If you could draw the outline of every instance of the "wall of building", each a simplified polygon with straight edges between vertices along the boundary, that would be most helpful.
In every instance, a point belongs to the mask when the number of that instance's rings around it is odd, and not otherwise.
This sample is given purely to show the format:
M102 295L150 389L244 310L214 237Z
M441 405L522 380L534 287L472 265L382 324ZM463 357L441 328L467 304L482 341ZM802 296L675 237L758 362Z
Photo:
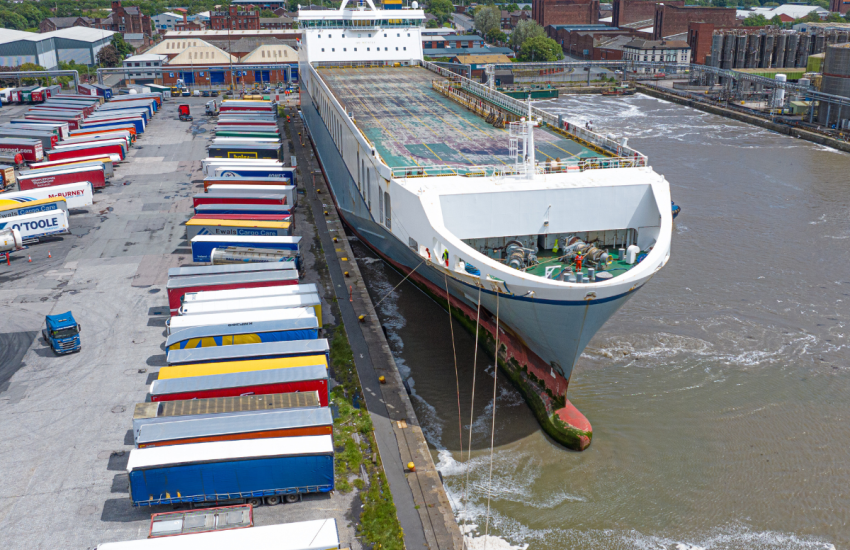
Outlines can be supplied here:
M533 0L532 7L532 18L544 27L548 25L591 24L598 23L599 7L599 0Z
M681 7L685 6L685 0L675 0L671 1L659 0L614 0L613 4L612 21L612 26L617 27L635 22L654 19L655 15L655 8L656 4L661 3Z
M693 6L681 7L663 3L658 3L655 8L653 39L657 40L674 35L687 32L689 24L693 22L712 23L720 27L734 27L737 23L735 8L710 8Z
M850 0L830 0L829 12L837 12L843 15L850 11Z
M224 65L219 68L213 68L198 69L190 66L176 67L162 67L162 84L170 86L175 84L178 79L188 79L192 81L192 74L194 77L192 85L199 88L229 86L234 83L237 87L243 85L250 86L256 83L269 83L273 84L284 83L286 71L282 69L274 70L267 70L260 74L256 71L250 70L240 70L238 64L233 64L233 71L237 76L232 75L229 65ZM291 65L293 72L297 70L297 63Z

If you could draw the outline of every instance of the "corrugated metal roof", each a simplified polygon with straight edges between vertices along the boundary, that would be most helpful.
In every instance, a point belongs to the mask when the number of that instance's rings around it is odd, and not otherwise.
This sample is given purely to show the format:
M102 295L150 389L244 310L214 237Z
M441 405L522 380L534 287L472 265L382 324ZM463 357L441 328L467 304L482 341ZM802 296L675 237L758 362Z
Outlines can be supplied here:
M291 62L297 62L298 58L297 52L292 48L286 45L280 44L278 45L262 45L252 51L246 55L242 57L241 62L245 63Z
M327 339L317 339L313 340L297 340L221 346L215 346L175 350L168 351L167 362L171 365L176 365L188 363L209 362L227 360L236 361L255 358L288 355L323 354L329 353L329 347Z
M233 416L217 415L213 418L181 420L143 425L140 429L137 441L138 445L175 440L290 429L333 425L333 418L328 407L321 408L295 409L258 412L254 414L245 414Z
M106 39L111 40L112 35L117 34L111 31L86 27L71 27L69 28L61 29L47 33L44 33L40 36L58 37L73 40L88 42L96 42Z
M131 450L127 466L128 473L135 470L204 462L217 462L279 456L292 456L316 454L334 454L333 444L331 435L309 436L201 443Z
M226 388L237 388L251 386L257 386L315 380L327 380L327 368L322 365L313 365L304 367L293 367L278 369L199 376L152 381L150 392L151 396L203 391Z
M312 408L321 406L317 391L276 394L268 394L170 401L142 403L136 404L133 417L134 421L157 419L168 421L179 418L187 419L195 416L221 414L235 414L243 412L252 412L311 407Z

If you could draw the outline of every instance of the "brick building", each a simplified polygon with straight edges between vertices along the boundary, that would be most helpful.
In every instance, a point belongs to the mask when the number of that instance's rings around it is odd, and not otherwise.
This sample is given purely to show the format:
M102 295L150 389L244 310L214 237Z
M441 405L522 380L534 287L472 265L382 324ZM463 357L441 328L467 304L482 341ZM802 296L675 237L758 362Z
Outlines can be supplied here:
M655 8L653 35L653 40L660 40L666 37L687 32L689 24L693 22L712 23L720 27L731 27L737 25L736 8L714 8L695 6L689 6L681 7L664 3L657 3Z
M242 8L236 5L230 5L226 11L213 11L210 15L210 28L213 30L224 30L228 29L235 30L260 30L260 12L254 9Z
M850 0L830 0L829 12L836 12L845 15L850 9Z
M546 28L547 35L561 45L564 52L572 55L594 60L616 60L622 58L622 46L636 38L649 38L648 34L632 29L619 29L600 24L598 25L551 25Z
M111 14L103 19L95 19L93 27L120 33L135 47L146 47L152 45L152 38L155 32L151 17L143 14L137 6L122 7L121 0L113 0L111 4Z
M685 5L685 0L613 0L612 22L612 26L616 27L620 27L624 25L641 21L653 20L655 16L655 6L659 3L681 7Z
M294 19L284 16L271 18L260 18L260 29L290 29L295 28L295 23Z
M524 10L521 10L510 13L510 25L511 29L515 28L519 22L519 21L526 20L531 18L531 12Z
M94 19L87 17L50 17L41 21L39 25L39 33L45 33L72 27L93 27L95 22Z
M532 18L544 28L549 25L563 25L596 24L599 18L599 0L532 0Z

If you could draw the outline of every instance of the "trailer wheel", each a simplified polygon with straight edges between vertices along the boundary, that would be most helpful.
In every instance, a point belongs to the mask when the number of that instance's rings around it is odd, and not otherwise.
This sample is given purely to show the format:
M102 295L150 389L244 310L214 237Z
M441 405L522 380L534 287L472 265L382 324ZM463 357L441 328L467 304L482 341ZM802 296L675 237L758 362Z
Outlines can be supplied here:
M246 502L256 508L261 506L263 502L263 499L259 497L253 497L255 498L250 498L246 500Z
M276 505L280 503L280 497L276 495L272 496L269 496L265 497L265 504L271 506L272 506Z
M298 501L299 497L297 494L287 494L285 497L287 503L293 503Z

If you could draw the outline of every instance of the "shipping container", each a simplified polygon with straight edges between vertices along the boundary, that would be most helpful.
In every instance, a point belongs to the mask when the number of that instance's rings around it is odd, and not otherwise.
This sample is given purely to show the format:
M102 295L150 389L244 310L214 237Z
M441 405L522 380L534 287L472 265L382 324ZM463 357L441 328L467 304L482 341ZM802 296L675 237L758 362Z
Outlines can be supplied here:
M319 325L323 327L321 300L317 294L297 294L291 295L266 296L261 298L251 298L188 303L184 301L178 311L178 315L204 315L218 313L256 311L275 309L280 309L310 307L314 309Z
M327 339L309 339L238 345L195 348L176 350L168 350L167 355L167 362L169 366L236 361L241 361L325 354L329 361L329 348Z
M321 406L328 406L329 401L328 378L327 370L321 365L276 369L159 380L152 381L149 391L152 402L213 398L282 393L311 392L318 392Z
M240 182L233 182L226 179L219 180L214 183L207 183L206 178L204 184L204 190L208 193L239 194L269 193L278 194L284 194L286 198L286 204L291 206L296 207L297 195L295 186L289 185L281 185L280 180L270 179L265 179L263 183L254 183L251 179L239 178Z
M38 162L44 159L44 151L41 140L22 138L0 138L0 154L9 155L13 156L19 154L21 154L24 161L29 162Z
M94 166L101 166L107 179L114 176L114 163L113 158L118 159L118 155L112 156L94 155L89 157L80 157L76 158L51 161L45 161L37 163L32 163L29 165L30 169L37 170L63 167Z
M191 240L191 244L194 262L198 263L209 262L212 249L217 248L237 247L250 248L262 248L280 250L289 250L300 254L300 236L259 237L249 236L222 236L198 235ZM296 266L300 269L299 263L296 259Z
M166 342L166 350L190 349L221 346L242 345L269 342L317 339L319 330L318 320L312 316L289 319L281 319L269 321L256 321L252 320L237 324L227 322L223 323L189 328L178 330L168 335Z
M213 418L224 415L235 416L255 413L259 411L271 411L308 408L317 408L321 406L317 391L294 393L243 396L175 401L148 402L135 404L133 420L133 432L135 441L142 426L167 422L195 419Z
M70 166L27 171L19 174L19 186L21 190L26 190L75 183L89 182L96 189L105 187L106 181L103 168L96 166Z
M166 285L171 314L176 315L181 304L183 295L187 293L211 290L223 290L239 288L252 288L259 287L293 285L298 283L298 270L285 269L279 270L240 272L227 272L217 275L209 275L169 278Z
M23 240L35 239L68 233L69 227L67 211L63 210L57 210L53 211L37 213L15 217L0 219L0 231L7 229L15 229L19 230Z
M239 441L286 437L333 435L333 419L329 407L313 408L255 412L250 414L236 415L216 415L211 418L203 418L187 419L146 425L141 427L135 443L138 449L221 441Z
M291 236L291 223L287 222L267 221L237 220L209 219L204 220L192 218L186 222L186 230L187 240L191 241L196 235L229 235L266 236Z

